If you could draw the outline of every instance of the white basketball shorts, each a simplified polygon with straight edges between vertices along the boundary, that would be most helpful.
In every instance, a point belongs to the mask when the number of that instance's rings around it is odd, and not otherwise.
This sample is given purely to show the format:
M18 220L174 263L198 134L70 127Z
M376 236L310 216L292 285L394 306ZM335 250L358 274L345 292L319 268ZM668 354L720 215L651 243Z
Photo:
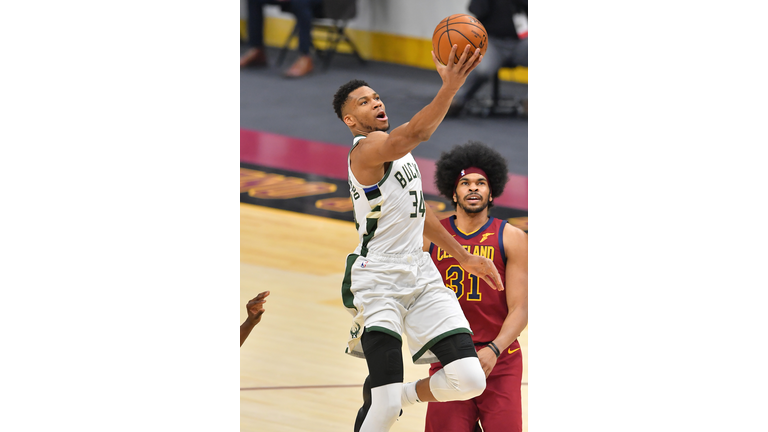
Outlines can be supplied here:
M417 364L433 363L438 361L429 348L445 337L459 333L473 334L453 290L446 287L428 253L420 250L414 253L397 255L369 252L365 257L355 253L348 255L345 275L342 287L342 297L344 304L354 317L346 353L364 359L364 354L360 339L364 331L381 331L391 335L402 341L402 335L406 337L413 362Z

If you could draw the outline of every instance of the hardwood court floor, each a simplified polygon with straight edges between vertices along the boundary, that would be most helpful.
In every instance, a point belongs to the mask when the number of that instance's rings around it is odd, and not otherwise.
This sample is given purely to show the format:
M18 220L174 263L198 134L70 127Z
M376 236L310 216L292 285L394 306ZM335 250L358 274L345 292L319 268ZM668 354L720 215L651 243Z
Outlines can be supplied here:
M241 203L241 291L239 309L241 323L246 318L244 304L261 291L270 290L263 317L241 348L240 367L241 407L241 432L291 432L305 431L328 432L351 431L357 411L362 403L362 384L367 374L366 361L343 354L352 317L341 304L340 286L344 270L345 257L358 245L353 223ZM423 432L427 403L407 408L391 430L400 432ZM405 380L411 381L428 375L428 365L414 365L405 354ZM527 328L520 337L524 360L523 383L527 382ZM524 431L527 431L527 384L522 389L523 399Z

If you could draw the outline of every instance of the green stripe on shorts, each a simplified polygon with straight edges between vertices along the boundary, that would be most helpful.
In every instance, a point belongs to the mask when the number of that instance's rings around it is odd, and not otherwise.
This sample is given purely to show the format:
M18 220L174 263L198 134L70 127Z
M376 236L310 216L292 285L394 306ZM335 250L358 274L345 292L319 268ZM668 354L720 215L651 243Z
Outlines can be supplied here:
M355 254L350 254L347 259L345 274L342 285L342 298L344 306L352 309L356 309L353 302L354 298L353 294L351 292L351 270L352 266L359 255Z

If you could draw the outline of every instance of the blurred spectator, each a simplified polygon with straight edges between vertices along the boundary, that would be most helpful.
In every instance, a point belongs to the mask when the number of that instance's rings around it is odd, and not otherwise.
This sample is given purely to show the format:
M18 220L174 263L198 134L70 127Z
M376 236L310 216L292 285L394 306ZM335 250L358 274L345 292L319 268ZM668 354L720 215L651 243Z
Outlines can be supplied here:
M468 11L475 16L484 26L488 34L488 47L481 63L469 76L465 84L456 95L447 114L450 118L460 114L467 103L498 71L502 67L528 66L527 10L528 6L527 0L471 0Z
M295 15L298 28L299 50L299 58L284 72L284 76L294 78L304 76L313 71L313 63L310 54L310 49L312 45L311 31L314 8L322 7L322 0L248 0L247 4L248 14L248 43L250 47L241 58L240 67L261 67L268 66L264 44L264 20L263 7L268 4L281 6L284 11L289 11Z

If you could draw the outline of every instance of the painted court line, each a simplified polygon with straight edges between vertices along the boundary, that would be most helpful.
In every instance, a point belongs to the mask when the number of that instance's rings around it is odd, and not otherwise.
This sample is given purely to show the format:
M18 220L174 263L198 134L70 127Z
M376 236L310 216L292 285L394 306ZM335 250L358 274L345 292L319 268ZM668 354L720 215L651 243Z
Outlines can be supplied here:
M240 388L241 391L264 390L283 390L312 389L340 388L353 388L362 387L362 384L351 384L349 385L322 385L300 386L284 386L262 387L256 387ZM522 382L521 385L528 385L528 382Z
M313 389L336 388L347 388L362 387L362 384L353 384L349 385L322 385L300 386L286 386L264 387L258 387L240 388L241 391L248 390L272 390L295 389Z

